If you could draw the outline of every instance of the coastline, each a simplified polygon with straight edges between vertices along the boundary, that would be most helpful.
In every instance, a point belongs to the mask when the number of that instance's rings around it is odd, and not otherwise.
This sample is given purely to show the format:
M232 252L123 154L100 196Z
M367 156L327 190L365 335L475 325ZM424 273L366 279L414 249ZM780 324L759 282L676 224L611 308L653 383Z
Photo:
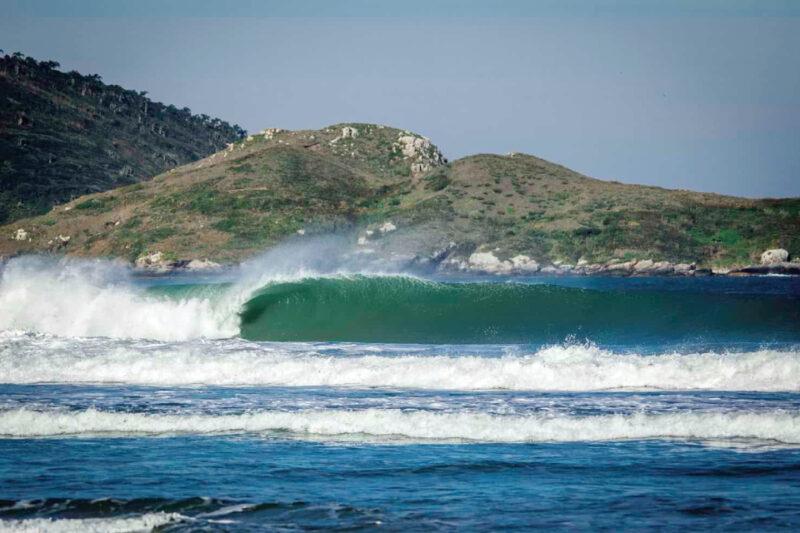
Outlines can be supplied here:
M498 256L486 245L478 247L459 245L454 242L432 251L422 252L407 248L392 246L390 238L381 249L364 248L365 243L362 237L354 248L343 242L347 255L375 258L375 264L393 271L427 274L452 274L516 276L637 277L682 277L719 276L734 277L780 275L785 276L800 276L800 259L779 248L766 250L760 256L762 262L722 267L695 262L683 262L637 258L613 259L603 262L590 262L582 257L574 264L546 259L540 261L523 254ZM0 256L0 266L14 258L27 256L64 257L108 260L129 268L137 275L154 276L190 273L215 273L236 268L260 254L254 254L237 261L215 261L205 257L176 258L174 254L168 254L158 251L148 252L132 261L120 257L68 254L63 248L41 252L26 250ZM279 249L280 245L264 248L261 253L268 253Z
M772 276L800 276L800 262L787 262L769 265L751 265L726 269L719 269L700 267L693 263L673 263L665 262L655 263L649 260L606 264L566 265L549 265L536 269L490 269L470 267L460 268L454 267L452 263L427 264L414 261L409 261L401 271L442 274L497 275L516 277L545 276L550 277L570 276L581 277L702 277L706 276L729 277ZM131 265L134 273L145 276L164 276L193 273L218 273L237 268L240 263L220 264L202 260L181 260L168 263L145 265ZM646 265L637 268L641 262ZM646 268L651 263L656 266Z

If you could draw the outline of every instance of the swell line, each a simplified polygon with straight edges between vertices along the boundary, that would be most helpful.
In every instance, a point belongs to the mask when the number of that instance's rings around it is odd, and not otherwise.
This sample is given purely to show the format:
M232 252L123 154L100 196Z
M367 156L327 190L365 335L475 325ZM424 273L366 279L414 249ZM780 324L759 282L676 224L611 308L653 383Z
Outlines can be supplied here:
M450 413L385 409L344 410L332 409L293 411L259 411L232 415L175 414L150 414L100 411L92 409L77 411L36 411L25 409L14 409L0 412L0 436L26 438L90 436L154 436L183 434L206 435L249 433L277 434L301 439L340 438L355 441L383 440L389 442L467 441L492 443L601 441L657 439L718 440L723 441L747 439L800 445L800 415L781 411L732 413L686 412L670 414L646 414L581 416L501 415L467 411Z

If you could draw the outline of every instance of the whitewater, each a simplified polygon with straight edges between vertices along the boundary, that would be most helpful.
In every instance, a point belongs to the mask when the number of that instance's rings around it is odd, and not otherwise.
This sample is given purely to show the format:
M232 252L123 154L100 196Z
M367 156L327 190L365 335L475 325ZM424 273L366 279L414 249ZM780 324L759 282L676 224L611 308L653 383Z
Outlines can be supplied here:
M690 509L670 523L696 528L720 509L731 509L731 529L765 514L800 528L794 508L800 484L800 284L793 278L646 279L449 276L405 268L392 258L366 256L338 237L288 243L240 266L209 274L145 276L113 261L20 256L0 265L0 531L99 531L353 527L415 530L550 527L558 515L608 528L636 510L641 527L662 527L665 513Z
M753 351L649 354L619 353L590 344L553 345L529 351L524 347L500 346L450 346L350 344L282 343L265 344L241 340L207 340L186 342L124 341L102 338L65 338L11 331L0 334L0 372L6 383L22 384L45 383L95 383L148 385L286 386L387 387L457 390L583 391L600 390L661 390L800 391L800 351L785 349L761 349Z
M91 409L77 412L51 412L20 409L0 412L0 437L44 437L110 434L115 436L238 433L286 432L293 436L350 438L385 437L384 442L459 440L482 442L558 442L648 439L658 438L708 440L723 439L749 439L800 445L800 414L784 412L746 413L708 413L601 415L591 417L539 416L506 416L471 412L445 413L383 409L349 410L317 410L282 412L253 412L236 415L164 415L104 412Z

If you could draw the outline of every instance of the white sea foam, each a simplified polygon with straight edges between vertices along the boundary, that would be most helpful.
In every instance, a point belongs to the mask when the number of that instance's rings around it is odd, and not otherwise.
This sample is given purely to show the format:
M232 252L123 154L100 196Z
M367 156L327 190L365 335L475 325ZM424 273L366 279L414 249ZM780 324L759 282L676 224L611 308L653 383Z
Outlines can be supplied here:
M139 385L313 386L386 387L455 390L485 390L578 391L623 389L646 390L793 391L800 391L800 352L765 349L742 353L672 353L653 355L619 354L590 345L556 345L528 354L510 354L499 356L461 354L458 347L451 347L452 355L421 354L425 347L399 349L399 355L386 354L382 345L347 345L349 355L333 355L316 345L257 343L239 340L201 341L166 343L104 339L75 339L5 332L0 335L0 382L18 384L42 383L121 383Z
M3 270L0 279L0 330L22 330L46 333L68 337L100 336L119 338L145 338L167 340L179 340L203 337L227 337L238 333L238 316L227 307L217 304L209 297L198 297L175 300L148 294L132 283L125 269L107 261L64 260L56 261L33 257L27 257L10 261Z
M29 533L116 533L150 531L155 528L179 521L184 518L180 515L175 513L154 512L132 517L98 518L70 519L37 518L14 520L0 520L0 532Z
M456 412L404 411L396 409L272 411L261 411L232 415L179 414L149 414L99 411L92 409L77 411L36 411L24 409L0 411L0 436L21 438L35 438L61 436L151 436L185 434L207 435L236 433L279 434L302 439L326 438L370 441L376 439L393 442L460 441L491 442L560 442L665 439L680 439L710 441L751 440L778 442L788 445L800 445L800 415L783 411L738 412L684 412L678 413L581 416L555 415L498 415L481 412L462 411Z
M283 244L243 264L235 273L235 282L225 290L212 295L199 294L176 299L149 293L135 284L130 272L124 265L112 261L29 256L12 259L0 269L0 330L18 330L70 337L105 337L123 339L146 339L172 341L203 338L225 338L239 335L239 310L255 291L270 283L294 281L309 277L337 277L363 273L397 275L398 269L384 262L367 262L363 257L346 254L347 240L340 237L326 237Z

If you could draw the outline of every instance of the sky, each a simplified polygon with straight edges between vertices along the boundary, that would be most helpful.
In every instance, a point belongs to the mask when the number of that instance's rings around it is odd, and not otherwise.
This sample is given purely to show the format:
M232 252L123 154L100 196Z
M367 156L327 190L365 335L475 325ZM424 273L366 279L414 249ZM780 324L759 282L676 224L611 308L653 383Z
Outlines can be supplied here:
M151 98L237 123L252 133L271 126L292 129L318 128L341 122L373 122L407 129L428 136L450 160L476 153L527 152L602 179L754 197L800 197L800 1L762 0L597 0L485 0L239 0L227 3L214 0L0 0L0 48L62 63L62 69L101 74L105 82L148 92Z

